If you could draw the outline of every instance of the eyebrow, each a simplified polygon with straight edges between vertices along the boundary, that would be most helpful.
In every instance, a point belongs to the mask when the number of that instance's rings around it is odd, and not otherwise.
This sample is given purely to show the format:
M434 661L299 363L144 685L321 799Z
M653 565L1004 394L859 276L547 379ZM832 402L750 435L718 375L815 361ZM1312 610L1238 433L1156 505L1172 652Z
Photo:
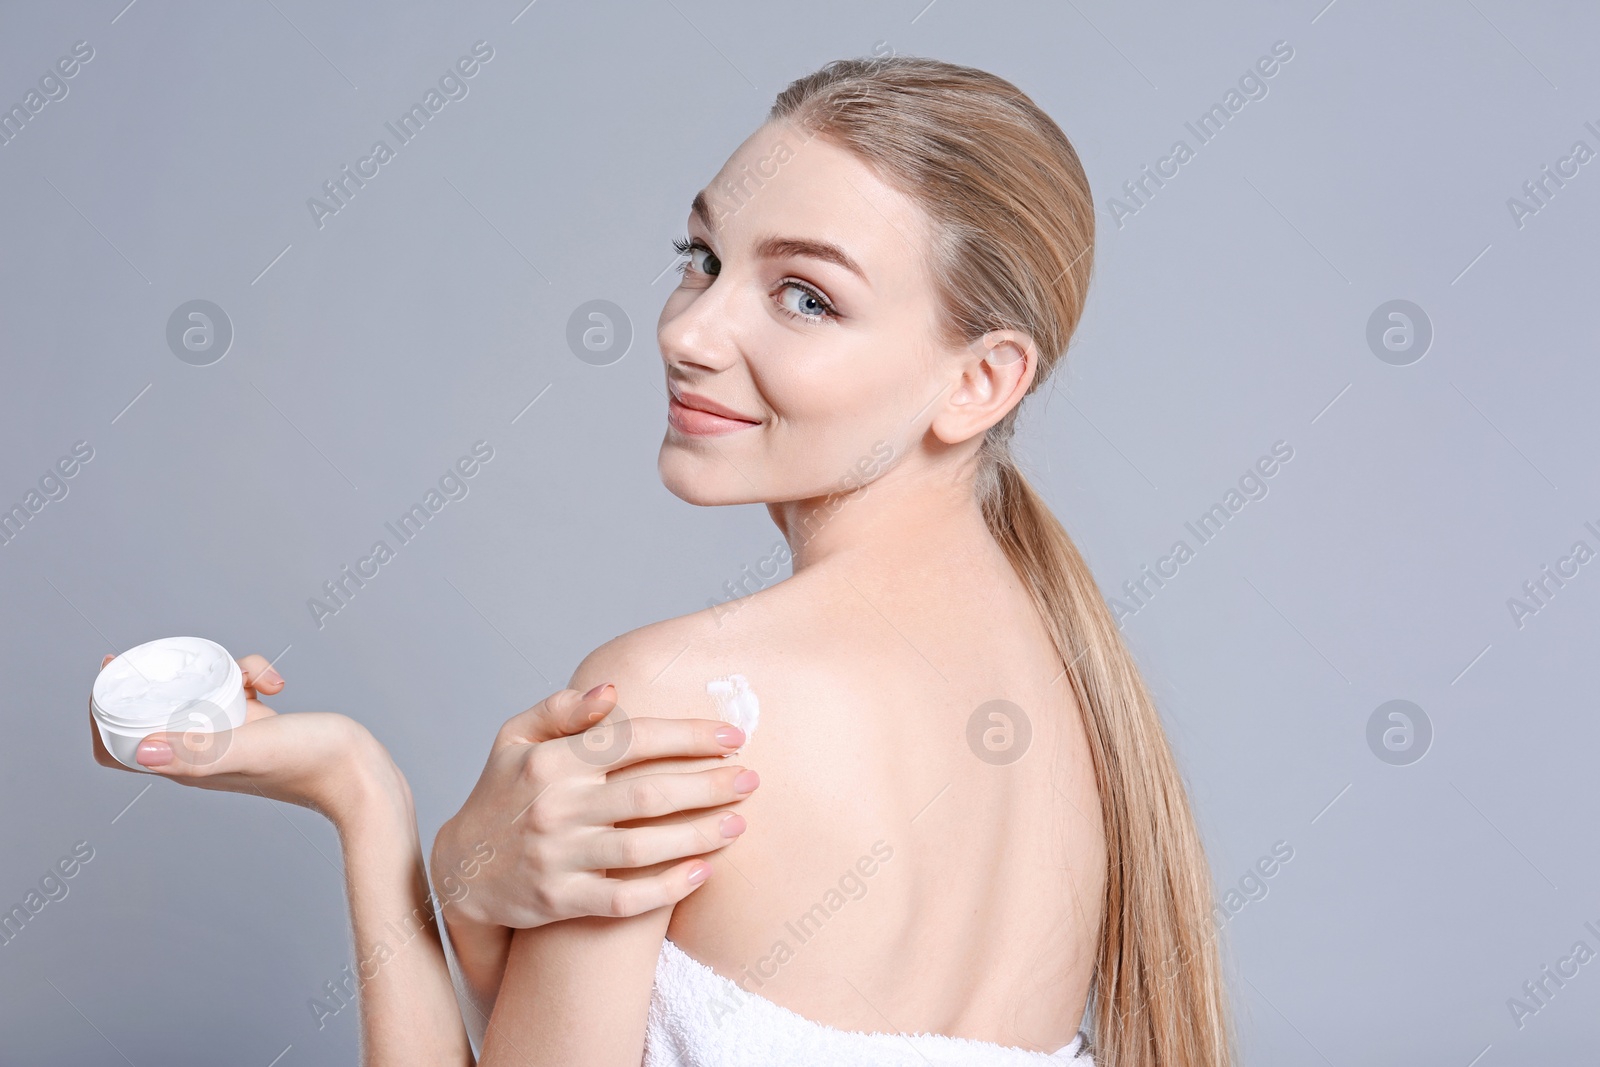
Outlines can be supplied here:
M812 258L835 264L853 273L870 287L870 283L864 270L846 253L836 245L829 242L806 238L780 237L767 237L756 246L756 255L762 258L781 258L787 256L799 256ZM708 204L704 190L695 195L690 211L709 229L711 225Z

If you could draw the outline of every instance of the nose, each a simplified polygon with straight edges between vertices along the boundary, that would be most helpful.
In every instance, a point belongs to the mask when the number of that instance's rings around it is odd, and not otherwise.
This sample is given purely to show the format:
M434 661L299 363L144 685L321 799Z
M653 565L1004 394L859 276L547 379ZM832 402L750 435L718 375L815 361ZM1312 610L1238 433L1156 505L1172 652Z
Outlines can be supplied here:
M696 290L677 290L669 298L658 321L657 338L659 351L669 368L713 372L727 369L737 363L739 356L732 296L733 286L721 276L708 287Z

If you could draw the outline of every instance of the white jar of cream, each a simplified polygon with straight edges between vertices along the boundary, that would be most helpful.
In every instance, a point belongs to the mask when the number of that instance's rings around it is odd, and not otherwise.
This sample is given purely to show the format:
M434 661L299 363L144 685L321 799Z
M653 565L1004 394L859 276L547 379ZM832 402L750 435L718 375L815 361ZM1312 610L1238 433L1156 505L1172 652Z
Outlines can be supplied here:
M98 732L107 750L125 766L144 771L134 757L140 740L153 733L224 733L243 724L247 710L239 665L222 645L198 637L171 637L150 641L126 650L101 669L92 687L91 708ZM222 750L217 744L204 748L214 759Z

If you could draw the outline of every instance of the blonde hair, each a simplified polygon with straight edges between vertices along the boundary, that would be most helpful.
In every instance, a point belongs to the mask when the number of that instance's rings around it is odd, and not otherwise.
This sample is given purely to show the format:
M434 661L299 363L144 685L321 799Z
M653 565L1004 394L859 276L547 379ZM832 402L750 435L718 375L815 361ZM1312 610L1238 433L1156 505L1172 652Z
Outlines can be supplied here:
M1024 582L1048 627L1082 711L1103 811L1107 858L1103 918L1094 977L1092 1046L1101 1067L1227 1067L1233 1043L1215 934L1210 871L1181 778L1153 701L1093 577L1072 540L1019 470L1009 448L1020 404L988 432L979 453L976 485L987 524ZM949 345L962 346L997 328L1018 329L1033 338L1039 363L1029 392L1037 390L1064 352L1084 308L1091 272L1095 219L1090 187L1076 151L1056 123L1010 82L987 72L919 56L840 59L790 84L777 97L768 115L855 154L887 183L921 203L936 233L929 267L943 313L938 328Z

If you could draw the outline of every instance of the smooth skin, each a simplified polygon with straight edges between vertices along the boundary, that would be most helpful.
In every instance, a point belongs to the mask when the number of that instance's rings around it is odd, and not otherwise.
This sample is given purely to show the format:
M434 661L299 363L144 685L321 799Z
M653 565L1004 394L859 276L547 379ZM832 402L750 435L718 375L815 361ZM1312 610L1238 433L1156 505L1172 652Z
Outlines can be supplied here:
M484 1064L637 1067L663 937L743 988L818 1022L845 1030L937 1033L1050 1052L1067 1045L1080 1025L1094 968L1106 874L1101 812L1086 735L1060 659L1024 587L985 524L972 483L983 434L1019 402L1036 374L1036 348L1024 332L1000 328L955 349L936 336L937 300L924 266L931 238L921 209L846 151L780 123L762 126L734 153L708 190L782 164L737 210L690 214L691 251L682 283L666 302L656 331L669 392L707 398L751 424L709 437L669 425L657 464L666 487L696 505L762 502L792 550L793 576L726 607L635 629L593 652L572 677L574 688L609 680L631 714L669 717L706 704L707 679L742 672L762 701L761 725L741 755L761 765L768 784L744 805L751 830L707 860L716 873L692 896L630 918L577 918L515 932L483 1053ZM1018 759L996 762L969 731L977 716L980 737L1026 726L1032 737ZM865 277L772 238L824 241L845 251ZM979 710L999 699L1020 709L999 721ZM473 804L507 808L489 785Z
M263 656L252 654L238 660L247 697L246 722L223 735L156 733L142 739L135 759L149 771L191 786L257 795L319 811L340 833L359 978L363 1063L371 1066L472 1064L473 1057L434 915L409 786L386 750L363 725L341 714L311 712L280 715L260 700L283 693L284 680ZM714 720L640 718L632 722L632 744L597 761L582 740L594 724L616 708L613 690L561 690L505 723L499 734L482 782L504 796L540 798L525 808L538 830L535 839L505 814L481 823L456 820L473 855L436 869L437 894L447 916L485 905L532 926L588 913L623 914L670 905L696 889L703 860L679 858L709 852L721 844L613 827L633 816L738 800L731 780L744 769L724 762L711 774L664 776L648 797L604 780L608 772L655 755L726 755L745 740L740 732ZM623 882L604 873L635 858L669 862L649 877ZM106 751L90 713L89 727L95 760L103 766L135 774ZM385 943L392 929L421 928L398 952ZM475 879L488 869L504 873L499 881Z

